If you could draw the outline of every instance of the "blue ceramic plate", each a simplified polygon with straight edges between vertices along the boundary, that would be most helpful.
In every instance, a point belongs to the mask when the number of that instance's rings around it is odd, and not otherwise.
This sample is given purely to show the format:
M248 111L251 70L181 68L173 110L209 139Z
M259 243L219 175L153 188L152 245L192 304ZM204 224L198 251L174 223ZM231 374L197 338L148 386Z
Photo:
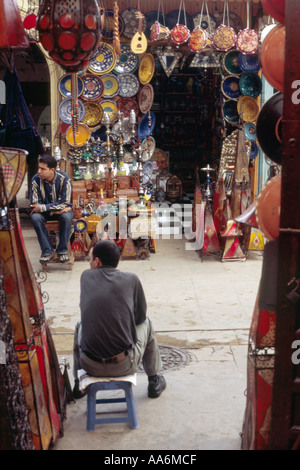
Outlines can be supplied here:
M201 17L201 12L199 12L192 15L192 18L194 26L194 27L199 26L204 29L209 33L211 32L211 33L215 30L217 26L217 22L216 18L212 15L208 15L204 13L202 15L202 20ZM200 22L201 19L201 24ZM209 28L210 25L210 30Z
M63 97L67 98L71 98L71 74L65 74L60 78L58 86L60 92ZM84 88L84 85L82 80L77 74L78 82L78 95L79 97L82 93Z
M239 78L240 77L231 75L223 79L221 86L222 93L229 99L231 99L238 100L241 95L241 93L239 85Z
M223 115L225 120L231 124L237 125L239 122L239 115L237 109L237 101L233 100L229 100L224 103L223 108Z
M106 126L102 125L100 125L92 131L91 136L91 138L95 140L97 143L98 139L102 142L106 142L107 138L106 131Z
M132 97L136 95L139 89L140 84L138 79L135 74L129 73L124 73L119 75L119 96L124 97Z
M102 36L104 40L112 41L113 39L114 18L114 14L113 10L109 10L105 9L103 25ZM123 19L120 15L118 15L119 31L119 36L122 36L124 31L124 27L125 27Z
M257 143L255 141L251 141L251 142L250 159L254 159L258 154L258 149L259 151Z
M223 69L230 74L238 75L242 73L242 71L238 64L238 58L239 52L235 50L227 52L223 57L222 62Z
M242 74L239 80L239 86L241 93L245 96L249 96L253 98L257 98L261 93L262 89L262 83L260 78L258 74L251 72L247 72Z
M156 122L156 117L154 113L150 111L151 112L145 114L142 118L139 124L138 129L138 138L141 140L145 139L148 136L150 136L154 129ZM149 121L149 115L150 114L150 124Z
M257 137L256 134L256 127L254 123L250 122L249 122L245 124L244 128L244 132L247 138L252 141L255 141Z
M113 70L114 74L127 73L133 73L138 68L139 64L139 55L134 53L131 49L130 44L126 43L122 43L120 47L120 53L121 51L119 58L117 58L115 66Z
M99 76L92 74L87 74L82 77L82 79L84 84L84 88L82 93L81 98L88 101L92 101L99 100L103 94L104 88L103 82Z
M62 121L67 124L72 124L72 103L71 99L67 98L66 98L61 101L61 102L58 107L58 115L61 120ZM82 101L78 100L79 105L78 110L78 119L80 122L83 118L85 114L85 107Z
M89 71L97 75L108 73L113 69L116 63L116 57L112 46L106 43L101 43L101 44L96 51L94 57L91 61L89 65Z
M239 53L238 56L238 65L242 71L243 72L251 72L256 73L261 69L259 55L257 54L247 54Z

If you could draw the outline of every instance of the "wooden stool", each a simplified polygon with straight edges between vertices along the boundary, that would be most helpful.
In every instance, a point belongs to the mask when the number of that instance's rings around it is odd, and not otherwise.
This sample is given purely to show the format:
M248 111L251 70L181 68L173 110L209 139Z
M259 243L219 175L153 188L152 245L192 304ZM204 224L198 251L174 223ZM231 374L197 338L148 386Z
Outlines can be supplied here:
M114 423L126 423L128 422L131 428L138 428L134 397L133 394L133 385L136 385L136 380L137 374L119 377L93 377L89 375L82 369L78 371L80 385L79 387L81 391L87 390L87 422L86 429L90 431L94 430L95 424ZM122 403L123 401L127 406L127 416L116 416L104 418L96 418L97 413L96 408L96 404ZM96 397L97 393L101 391L117 390L122 389L126 396L115 398L103 398L101 399ZM111 414L115 414L117 411L106 411Z
M49 233L52 248L56 247L57 243L57 235L59 232L59 221L47 221L46 224L46 228ZM69 238L68 245L68 253L69 261L65 263L63 263L67 265L68 270L71 270L74 262L74 256L71 247L70 239ZM57 263L64 264L60 262L57 252L54 256L50 261L46 262L48 263L43 263L42 266L43 270L47 265L49 263Z

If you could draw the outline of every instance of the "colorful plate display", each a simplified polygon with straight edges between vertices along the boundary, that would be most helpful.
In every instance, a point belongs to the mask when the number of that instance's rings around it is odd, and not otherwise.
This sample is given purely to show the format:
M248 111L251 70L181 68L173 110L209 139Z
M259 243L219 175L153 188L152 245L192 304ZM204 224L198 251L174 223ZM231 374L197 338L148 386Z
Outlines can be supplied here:
M119 75L119 96L124 97L132 97L136 95L139 89L140 84L139 83L138 79L134 74L128 73L124 73Z
M238 101L237 105L237 109L238 113L245 122L254 122L256 119L258 115L259 111L259 107L255 99L249 96L242 96Z
M239 83L240 90L243 95L248 96L255 98L256 98L261 94L262 90L262 83L260 78L258 74L250 72L247 72L242 74L240 78Z
M72 122L72 100L68 98L64 98L61 102L58 107L58 115L61 120L62 121L67 124L71 124ZM78 100L78 120L81 122L85 114L85 106L82 101Z
M258 49L259 45L259 37L258 33L254 30L249 28L247 29L241 30L237 35L236 45L238 50L243 53L246 54L251 54L255 53Z
M198 52L200 51L206 46L208 38L206 30L198 26L194 28L195 29L191 32L188 43L190 50L194 52Z
M134 53L131 49L130 44L126 43L122 43L120 47L121 53L119 57L116 61L115 68L114 66L113 72L117 74L124 73L133 73L138 68L139 64L139 55Z
M106 43L101 43L97 50L95 54L95 58L91 60L88 70L93 73L99 75L103 74L108 73L115 67L116 61L116 57L112 46Z
M143 57L140 63L138 73L139 79L141 84L144 85L150 82L153 76L155 69L155 61L153 55L150 53L146 53Z
M102 81L100 77L96 75L88 73L82 77L82 79L84 86L83 91L81 95L81 99L89 101L95 101L100 99L102 95L104 90L104 86Z
M85 105L85 114L83 119L82 120L83 123L90 127L94 127L100 124L103 117L103 110L101 106L98 103L94 102L87 102Z
M141 157L142 162L145 162L149 160L153 155L156 147L156 143L154 138L151 136L147 136L142 142L141 147L143 150Z
M124 27L123 36L129 39L132 39L136 32L138 32L139 26L139 17L138 19L139 10L138 10L134 8L128 8L123 10L120 14L124 23ZM145 16L143 16L142 21L142 32L145 33L146 27L146 21Z
M142 118L139 124L138 129L138 137L141 141L142 140L147 137L150 136L154 129L156 122L156 117L154 113L152 112L147 112Z
M58 85L59 91L63 97L67 98L71 98L72 93L71 86L71 74L64 74L60 79ZM82 80L77 74L78 84L78 95L79 97L82 93L84 88L84 85Z
M281 92L277 92L268 99L263 105L259 113L256 126L257 130L257 140L262 150L266 155L269 158L277 164L281 164L282 158L282 127L283 105L283 95Z
M118 94L119 88L119 83L118 79L115 74L109 73L111 74L106 74L101 76L102 82L103 80L104 89L103 94L103 98L110 98L114 97Z
M102 36L104 40L108 40L111 41L113 40L114 20L114 11L105 9L103 24ZM119 36L122 36L124 31L124 27L125 27L123 19L119 14L118 16L119 32Z
M139 111L139 107L137 102L135 98L122 98L118 99L117 104L117 106L118 110L122 112L125 118L128 118L130 115L130 111L133 109L137 117Z
M66 138L68 142L71 146L78 147L80 147L84 145L89 140L90 136L90 130L87 125L86 125L82 123L78 123L78 128L76 132L74 134L73 126L69 126L66 132Z
M238 76L231 75L225 78L224 78L221 84L221 89L223 94L229 99L237 100L241 97L241 93L239 85L239 80L240 80Z
M233 100L230 100L225 102L222 109L224 118L228 123L236 125L239 123L239 116L237 108L237 101Z
M238 53L238 65L240 68L242 72L250 72L257 73L260 69L260 59L258 54L251 55L247 55L242 53Z
M144 114L150 110L152 106L154 97L154 90L152 85L150 84L146 84L140 89L138 98L139 106L140 111Z
M222 63L223 68L227 73L237 75L241 74L242 72L238 62L239 52L235 50L233 50L228 52L223 56Z
M235 44L236 40L236 36L235 31L234 29L228 26L224 25L220 25L214 32L212 37L212 41L213 45L217 50L222 51L227 51L232 48Z
M256 135L256 127L254 123L250 122L249 122L245 124L244 128L244 132L247 138L252 141L255 141L257 136Z
M118 113L118 109L115 101L109 100L104 100L99 103L103 110L103 112L107 112L109 116L111 122L113 122L116 120Z

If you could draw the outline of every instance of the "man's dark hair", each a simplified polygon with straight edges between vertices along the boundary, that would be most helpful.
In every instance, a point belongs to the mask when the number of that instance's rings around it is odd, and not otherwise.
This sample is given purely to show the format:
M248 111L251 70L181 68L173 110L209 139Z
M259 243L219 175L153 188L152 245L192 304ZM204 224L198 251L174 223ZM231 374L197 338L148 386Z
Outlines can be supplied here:
M93 258L98 257L101 261L103 266L104 265L113 267L117 267L120 257L120 251L117 245L113 241L107 240L97 241L93 248Z
M45 154L39 157L39 162L42 163L46 164L49 168L56 168L57 166L57 161L53 156Z

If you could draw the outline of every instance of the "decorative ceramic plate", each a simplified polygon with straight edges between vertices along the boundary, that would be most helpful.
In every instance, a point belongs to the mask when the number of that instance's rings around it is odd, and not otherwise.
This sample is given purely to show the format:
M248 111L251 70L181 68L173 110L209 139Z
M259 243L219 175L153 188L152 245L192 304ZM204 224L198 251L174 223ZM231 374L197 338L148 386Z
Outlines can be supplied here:
M82 118L82 122L90 127L94 127L100 124L103 117L103 110L101 106L98 103L94 102L87 102L85 105L85 114L83 120Z
M256 201L256 212L258 223L260 229L266 237L270 240L274 240L279 236L280 218L281 194L281 182L282 176L280 174L271 178L266 184L261 191Z
M251 142L250 159L254 159L258 154L258 150L259 151L257 143L255 141L251 141Z
M202 20L201 17L201 12L199 12L192 15L193 22L194 24L194 28L198 26L199 26L204 29L210 34L215 30L217 26L217 22L216 18L212 15L209 15L202 13Z
M240 31L237 35L236 43L237 49L241 52L245 54L252 54L256 52L257 52L259 45L259 36L257 32L255 30L251 29L245 29Z
M230 26L235 30L236 34L241 30L243 29L243 23L240 17L235 12L229 11L229 27ZM218 26L222 23L223 19L223 15L222 13L218 22ZM227 19L227 14L226 16L226 21ZM227 25L228 23L228 22L226 23Z
M62 121L67 124L71 124L72 122L72 100L67 98L66 98L61 101L61 102L58 107L58 115L61 120ZM78 100L78 120L81 122L85 114L85 106L82 101Z
M165 25L171 30L173 29L172 28L178 24L180 24L185 25L191 32L194 28L194 24L193 19L188 13L184 13L183 9L182 11L176 10L172 10L165 15Z
M258 115L259 111L259 107L255 99L249 96L242 96L238 101L237 105L237 109L238 113L245 122L254 122L256 119Z
M122 97L132 97L136 95L139 89L139 83L138 79L134 74L128 73L124 73L119 75L119 95Z
M113 40L114 20L114 11L105 9L103 24L102 36L104 40L108 40L111 41ZM124 27L125 27L123 19L119 14L118 16L119 32L119 36L122 36L124 31Z
M135 98L120 98L117 102L117 106L118 110L122 112L125 118L129 118L131 109L132 111L133 109L136 115L137 116L139 112L139 107L137 102Z
M141 141L142 140L148 136L150 136L154 129L156 122L156 117L154 113L150 111L143 116L139 124L138 129L138 137Z
M99 103L103 110L103 112L107 112L110 118L110 121L113 122L116 120L118 113L118 109L115 101L109 100L104 100Z
M222 80L221 87L221 88L223 95L229 99L237 100L241 97L241 93L239 85L239 80L240 80L238 76L231 75Z
M144 85L150 82L153 76L155 69L155 61L153 55L150 53L146 53L141 60L138 72L139 79L141 84Z
M93 130L91 133L91 138L95 141L97 142L99 140L102 142L106 142L107 138L106 131L106 126L104 125L100 125L94 129Z
M194 29L191 33L189 38L188 45L191 51L195 52L199 52L200 51L206 46L208 38L206 30L198 26L194 28Z
M143 149L143 153L141 154L141 158L142 162L145 162L149 160L153 155L155 150L156 144L155 140L152 136L148 136L142 141L141 148Z
M260 69L260 62L259 55L257 54L251 55L247 55L240 53L238 55L238 64L242 72L252 72L257 73Z
M78 123L78 128L76 132L74 134L73 127L74 126L69 126L66 132L66 138L69 144L75 147L80 147L86 144L90 137L90 130L87 125L86 125L82 123Z
M212 39L213 46L218 50L221 51L227 51L232 48L235 44L236 40L236 35L234 29L228 26L225 25L221 25L214 31Z
M254 123L250 122L249 122L245 124L244 128L244 132L247 138L252 141L255 141L257 136L256 135L256 127Z
M71 86L71 74L65 74L60 78L58 86L59 90L59 91L63 97L67 98L71 98L72 91ZM78 95L79 97L82 93L84 88L84 85L82 80L77 74L78 84Z
M139 106L140 111L144 114L150 110L152 106L154 97L154 90L152 85L150 84L146 84L140 89L138 98Z
M104 86L102 81L100 77L96 75L88 73L82 77L84 88L82 93L81 98L82 99L89 101L95 101L100 99L102 95L104 90Z
M262 90L262 83L260 78L258 74L250 72L247 72L242 74L240 78L239 83L240 90L243 95L248 96L255 98L256 98L261 94Z
M129 39L132 39L136 32L138 32L139 26L139 17L138 19L139 10L138 10L134 8L128 8L123 10L120 14L122 18L124 23L124 27L123 36ZM144 32L145 34L146 28L146 20L145 16L143 16L142 21L142 32Z
M115 67L116 61L116 57L112 46L106 43L101 43L101 44L96 51L95 58L91 60L89 67L89 71L99 75L103 74L108 73Z
M146 27L145 34L147 38L147 39L151 40L151 31L150 31L153 24L157 21L163 26L165 25L165 18L162 12L154 11L150 11L145 14L146 23Z
M224 103L223 108L223 115L225 120L231 124L237 125L239 122L239 115L237 109L237 101L233 100L229 100Z
M185 25L181 24L177 24L172 28L171 33L171 38L172 42L178 45L184 44L189 39L190 35L190 31Z
M106 74L101 76L104 85L103 98L111 98L117 95L119 90L119 83L118 79L115 74L109 73L111 74Z
M139 64L139 55L132 52L130 45L130 44L126 43L122 43L120 47L121 53L119 57L118 59L117 57L115 68L114 66L113 72L117 74L124 73L133 73L138 68Z
M242 71L238 63L238 57L240 53L235 50L227 52L223 57L222 62L223 69L228 73L231 74L238 75L242 73Z
M262 150L268 158L280 165L282 162L282 128L283 106L283 93L277 92L270 97L263 105L259 113L256 124L257 130L257 140Z

